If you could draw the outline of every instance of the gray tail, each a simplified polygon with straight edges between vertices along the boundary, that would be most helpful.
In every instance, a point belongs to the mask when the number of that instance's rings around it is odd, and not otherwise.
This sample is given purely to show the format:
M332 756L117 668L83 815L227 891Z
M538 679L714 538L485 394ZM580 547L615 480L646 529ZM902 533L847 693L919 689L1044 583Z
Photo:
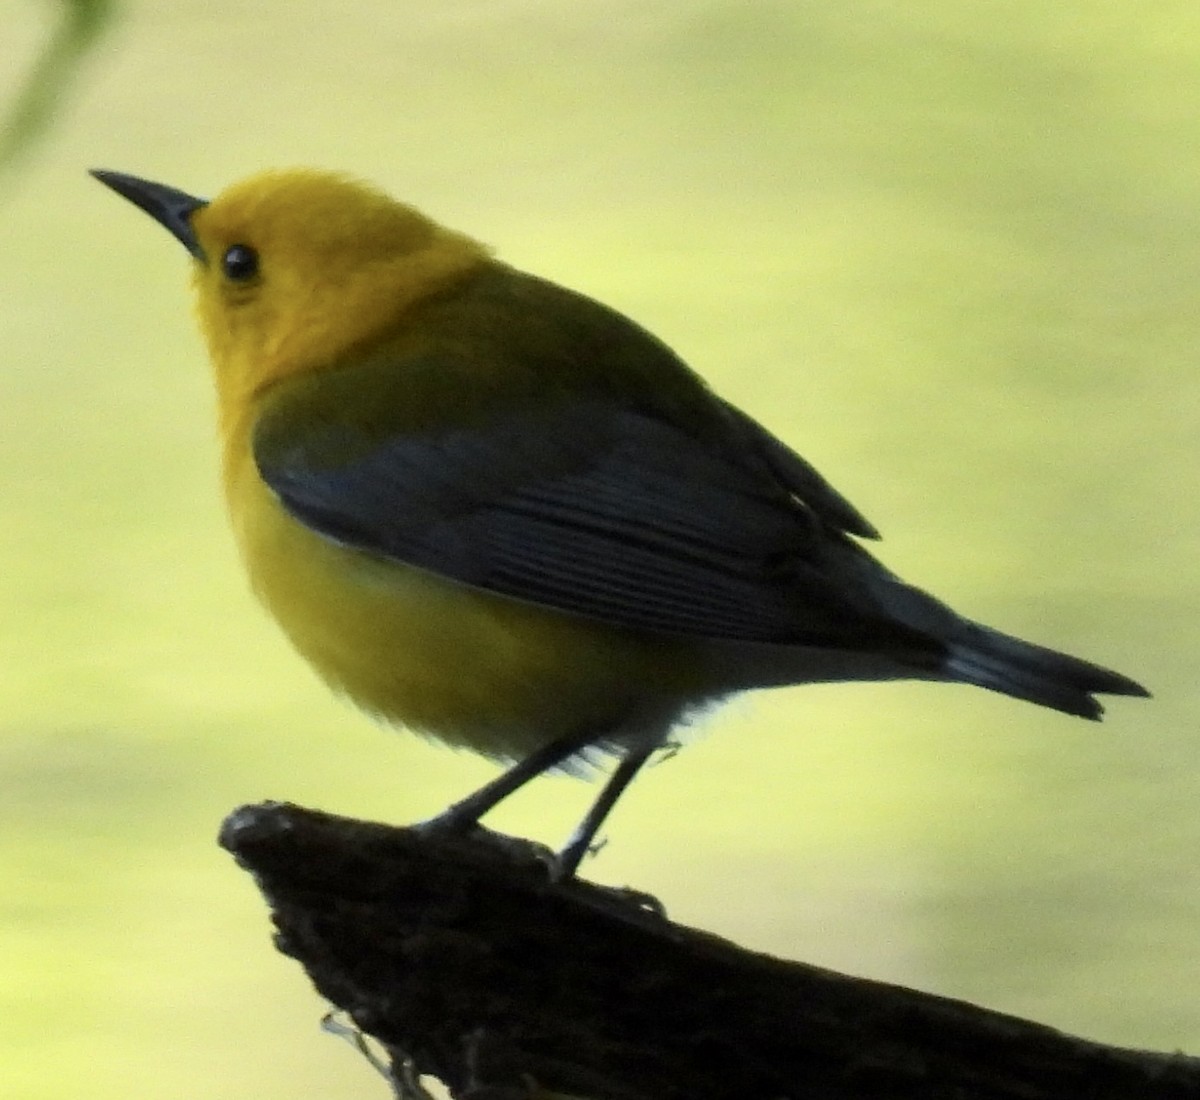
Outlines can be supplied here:
M969 623L966 630L948 644L949 654L942 669L946 676L1071 714L1094 720L1100 719L1104 709L1093 695L1104 694L1147 697L1150 693L1135 681L1111 670L1053 650L1033 644L974 623Z

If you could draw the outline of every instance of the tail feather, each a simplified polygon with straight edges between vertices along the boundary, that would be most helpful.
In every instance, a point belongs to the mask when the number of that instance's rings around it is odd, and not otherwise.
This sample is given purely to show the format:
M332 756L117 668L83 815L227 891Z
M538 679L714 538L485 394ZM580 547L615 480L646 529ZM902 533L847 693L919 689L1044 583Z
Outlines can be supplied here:
M1143 686L1120 674L1089 662L971 623L966 631L948 643L949 654L943 667L945 676L1085 718L1099 721L1104 709L1093 695L1104 694L1146 697L1150 694Z

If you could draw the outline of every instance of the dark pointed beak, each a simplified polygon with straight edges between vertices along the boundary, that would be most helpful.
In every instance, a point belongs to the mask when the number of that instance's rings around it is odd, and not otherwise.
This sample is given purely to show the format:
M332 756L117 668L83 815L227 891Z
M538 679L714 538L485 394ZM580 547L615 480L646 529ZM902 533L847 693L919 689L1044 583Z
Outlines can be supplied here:
M91 175L151 216L179 240L196 259L206 259L190 223L190 216L198 209L207 205L207 201L168 186L125 174L106 170L91 170Z

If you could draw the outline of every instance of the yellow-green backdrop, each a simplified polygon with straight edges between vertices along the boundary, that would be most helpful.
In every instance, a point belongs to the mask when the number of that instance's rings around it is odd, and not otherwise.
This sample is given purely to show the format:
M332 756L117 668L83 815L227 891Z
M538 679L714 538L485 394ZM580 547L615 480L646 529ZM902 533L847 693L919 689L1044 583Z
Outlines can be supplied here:
M1182 0L801 3L465 0L316 3L311 0L129 0L118 9L40 137L0 183L0 1093L7 1099L291 1100L385 1095L360 1059L315 1029L322 1007L295 965L272 953L265 914L251 884L213 843L223 813L266 796L402 823L430 814L492 773L487 764L381 729L327 695L245 594L217 498L209 381L185 302L185 255L164 233L84 175L90 165L143 174L204 195L265 165L313 164L350 170L495 245L505 259L609 301L657 331L726 394L806 454L885 532L884 561L977 617L1143 678L1156 699L1114 702L1102 727L967 688L909 685L817 687L743 698L704 722L704 738L639 780L610 823L610 844L584 873L657 893L675 917L773 952L973 1000L1112 1042L1200 1051L1200 717L1197 537L1200 533L1200 7ZM7 0L0 49L0 107L15 101L61 13L49 0ZM590 794L570 779L545 779L496 816L499 826L556 842Z

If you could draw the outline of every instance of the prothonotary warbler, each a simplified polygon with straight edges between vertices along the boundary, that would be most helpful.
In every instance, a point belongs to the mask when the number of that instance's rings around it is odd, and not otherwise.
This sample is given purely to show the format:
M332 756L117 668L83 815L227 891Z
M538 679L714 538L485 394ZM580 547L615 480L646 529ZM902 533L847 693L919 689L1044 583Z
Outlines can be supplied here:
M225 492L235 537L254 590L293 643L332 687L378 717L511 764L509 770L431 821L464 830L525 781L549 769L610 752L618 762L597 800L560 855L560 872L571 875L620 793L675 726L736 691L812 682L908 679L966 682L1089 719L1103 712L1094 694L1147 695L1144 687L1117 673L971 622L889 572L862 547L878 533L812 466L745 414L715 395L668 347L626 317L582 295L504 265L481 244L360 182L324 171L292 170L257 174L208 201L129 175L97 170L94 176L157 220L190 252L199 320L215 372Z

